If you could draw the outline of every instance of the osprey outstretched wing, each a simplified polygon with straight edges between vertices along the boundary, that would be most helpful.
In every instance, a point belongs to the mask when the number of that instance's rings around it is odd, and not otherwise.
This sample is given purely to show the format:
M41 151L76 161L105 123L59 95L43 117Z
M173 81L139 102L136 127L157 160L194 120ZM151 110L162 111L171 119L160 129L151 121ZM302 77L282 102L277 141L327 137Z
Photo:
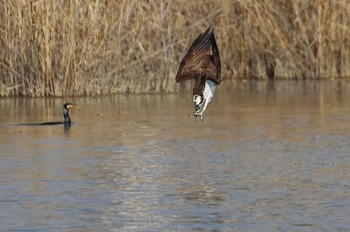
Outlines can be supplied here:
M214 29L209 27L205 32L200 34L193 43L184 57L180 64L176 77L177 82L185 81L191 79L196 79L203 78L213 80L216 84L220 84L221 80L221 62L219 52L215 38L214 33Z

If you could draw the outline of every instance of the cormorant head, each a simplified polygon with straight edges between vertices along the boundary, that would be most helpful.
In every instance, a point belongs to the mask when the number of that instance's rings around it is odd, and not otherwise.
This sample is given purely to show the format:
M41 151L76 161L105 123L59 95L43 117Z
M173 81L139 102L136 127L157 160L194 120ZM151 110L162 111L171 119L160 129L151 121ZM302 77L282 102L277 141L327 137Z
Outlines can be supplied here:
M72 107L77 104L72 103L65 103L63 106L64 124L65 123L71 123L71 119L69 115L69 110L72 108L74 108Z
M72 107L77 104L72 103L65 103L63 106L63 108L69 111L71 108L74 108Z

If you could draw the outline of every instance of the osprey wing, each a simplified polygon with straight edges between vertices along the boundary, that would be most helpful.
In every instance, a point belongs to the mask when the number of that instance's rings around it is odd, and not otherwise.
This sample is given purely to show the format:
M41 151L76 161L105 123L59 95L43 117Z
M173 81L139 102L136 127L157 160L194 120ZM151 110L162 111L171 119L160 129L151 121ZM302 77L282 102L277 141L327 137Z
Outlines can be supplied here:
M180 64L176 77L176 82L179 82L191 79L195 79L202 76L206 74L207 67L210 62L210 55L209 57L211 42L212 44L213 29L209 27L205 32L200 34L193 43L184 57Z
M212 53L212 58L210 64L211 65L208 65L207 73L208 79L212 80L213 81L217 84L220 84L221 80L221 63L219 51L215 38L214 33L213 33L211 37Z

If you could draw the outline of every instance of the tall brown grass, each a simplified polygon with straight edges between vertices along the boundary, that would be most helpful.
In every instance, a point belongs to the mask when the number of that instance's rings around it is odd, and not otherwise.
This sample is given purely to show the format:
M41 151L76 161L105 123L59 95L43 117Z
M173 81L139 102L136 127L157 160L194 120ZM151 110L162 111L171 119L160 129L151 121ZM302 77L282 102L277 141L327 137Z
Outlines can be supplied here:
M176 91L177 86L174 79L180 60L195 37L209 26L214 26L223 64L222 71L224 78L289 78L297 79L308 78L334 78L350 76L350 2L346 0L263 0L259 1L247 0L242 1L222 0L189 1L183 0L135 0L101 1L97 0L79 1L52 0L48 1L23 1L15 0L0 2L0 96L60 96L73 95L77 96L109 94L115 93L168 92Z

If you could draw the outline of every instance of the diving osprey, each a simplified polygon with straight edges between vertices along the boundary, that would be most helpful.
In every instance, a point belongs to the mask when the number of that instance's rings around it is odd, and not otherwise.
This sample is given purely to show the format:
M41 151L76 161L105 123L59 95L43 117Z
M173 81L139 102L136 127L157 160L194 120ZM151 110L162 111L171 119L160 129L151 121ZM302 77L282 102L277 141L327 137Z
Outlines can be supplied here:
M221 80L221 64L219 52L214 34L214 29L209 27L205 32L200 34L193 43L181 62L176 77L176 82L186 81L190 79L196 79L193 88L193 105L195 110L193 114L196 118L196 119L200 117L203 122L203 117L202 115L215 92L216 86L220 84Z

